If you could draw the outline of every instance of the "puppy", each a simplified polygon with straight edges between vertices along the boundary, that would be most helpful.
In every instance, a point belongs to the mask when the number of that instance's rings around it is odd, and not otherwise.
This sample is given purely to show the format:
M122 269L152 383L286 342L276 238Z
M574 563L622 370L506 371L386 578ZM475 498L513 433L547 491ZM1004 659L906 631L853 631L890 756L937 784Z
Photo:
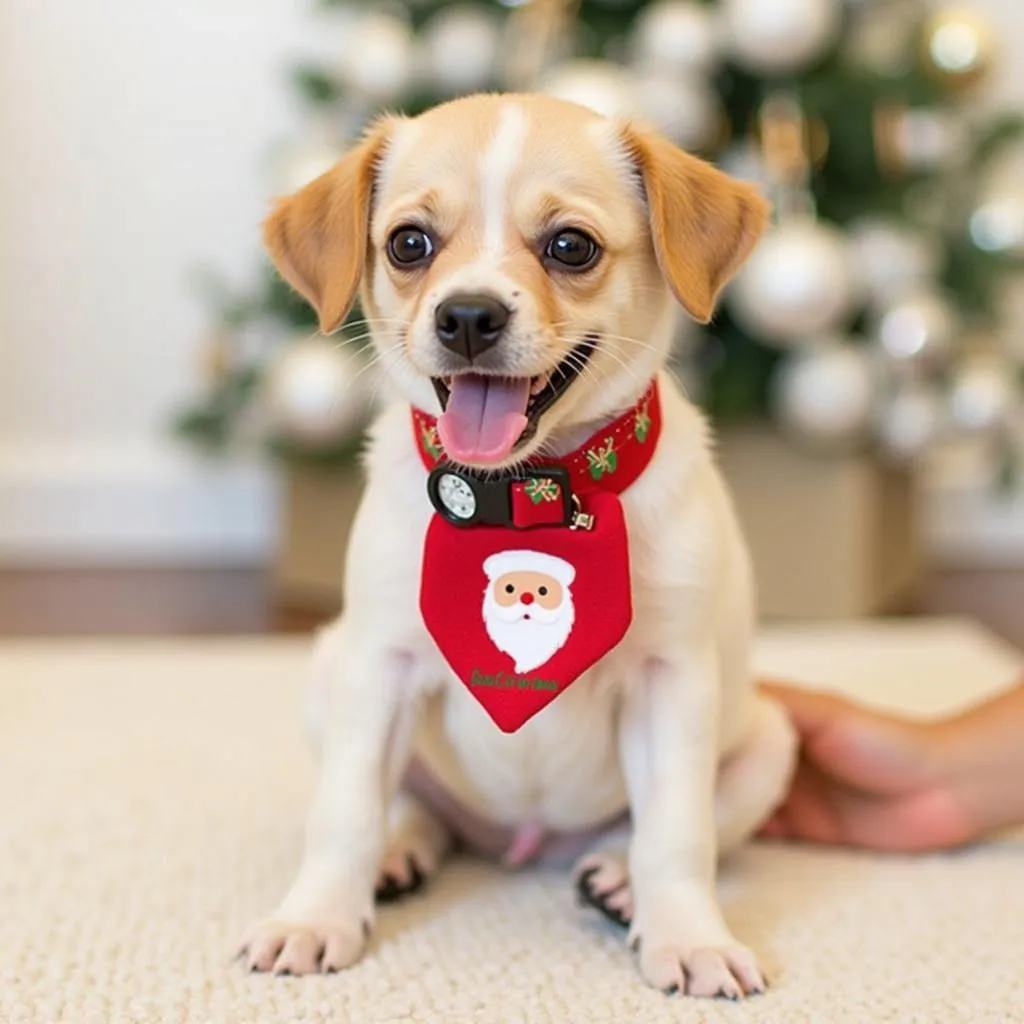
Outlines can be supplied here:
M643 978L661 990L735 998L765 990L755 956L733 936L720 910L715 887L717 857L750 836L782 799L789 781L796 743L784 715L754 691L748 665L753 627L752 581L745 545L710 450L706 424L664 371L680 311L707 323L720 292L752 250L768 221L768 207L758 194L636 124L607 119L579 106L528 94L461 98L413 119L385 116L334 169L276 207L266 226L266 244L280 272L317 310L324 335L337 331L359 293L381 363L398 396L374 425L367 458L368 488L351 538L344 616L320 637L314 661L314 727L322 749L322 765L299 875L274 915L253 930L244 947L251 969L296 974L343 969L360 959L372 930L375 901L419 886L458 839L517 864L572 855L581 896L627 927ZM637 406L656 381L661 435L637 479L619 495L628 534L632 619L620 642L520 729L497 729L428 633L419 603L425 537L432 517L424 459L409 416L437 415L447 459L502 480L502 471L562 458ZM537 656L510 634L517 586L555 622L571 589L578 603L573 634L586 635L580 581L559 560L498 560L485 581L502 580L493 635L525 673L567 641L561 635Z

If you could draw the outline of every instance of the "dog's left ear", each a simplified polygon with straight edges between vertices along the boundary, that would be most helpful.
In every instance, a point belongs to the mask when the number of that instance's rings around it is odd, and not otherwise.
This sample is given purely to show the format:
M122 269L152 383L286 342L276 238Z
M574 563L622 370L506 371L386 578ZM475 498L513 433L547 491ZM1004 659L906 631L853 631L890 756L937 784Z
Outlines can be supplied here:
M393 129L392 119L385 118L375 124L360 143L330 170L293 195L280 199L264 225L264 242L279 272L317 311L323 334L333 333L343 322L353 303L363 275L369 239L369 225L375 175L381 156Z
M772 207L753 186L736 181L707 163L684 152L657 134L627 124L623 130L625 143L643 179L650 217L652 235L659 264L680 303L697 320L705 324L711 320L719 293L747 260L768 224Z

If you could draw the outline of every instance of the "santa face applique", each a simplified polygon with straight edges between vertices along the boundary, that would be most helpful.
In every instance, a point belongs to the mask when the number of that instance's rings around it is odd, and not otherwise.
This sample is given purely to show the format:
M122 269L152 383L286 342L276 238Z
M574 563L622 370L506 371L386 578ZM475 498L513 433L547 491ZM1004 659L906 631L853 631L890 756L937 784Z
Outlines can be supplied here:
M498 526L458 526L436 513L432 518L425 539L420 601L424 624L453 673L504 732L514 732L553 701L623 639L632 619L628 542L621 502L614 493L588 493L583 510L592 519L590 530L548 525L522 530Z
M483 567L488 581L484 596L482 613L487 634L498 650L512 658L517 673L528 673L543 666L567 644L575 624L575 608L571 588L577 572L570 563L559 557L527 550L509 550L493 555L485 561Z

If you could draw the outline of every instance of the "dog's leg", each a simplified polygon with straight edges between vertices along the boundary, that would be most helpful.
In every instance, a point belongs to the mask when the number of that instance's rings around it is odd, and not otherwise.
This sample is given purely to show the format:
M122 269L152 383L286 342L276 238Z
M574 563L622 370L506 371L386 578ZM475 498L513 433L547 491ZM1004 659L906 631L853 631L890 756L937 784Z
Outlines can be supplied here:
M309 665L303 711L307 737L317 758L321 756L323 751L333 680L335 676L335 666L343 654L342 647L345 635L344 618L340 617L319 629L315 635Z
M716 798L716 820L720 856L729 853L748 839L769 819L788 793L796 764L798 741L794 727L782 707L767 697L759 696L756 703L754 725L747 743L729 758L720 770Z
M372 634L345 628L336 638L320 777L309 819L304 859L292 888L272 918L256 928L243 947L251 970L296 974L337 970L355 963L363 953L373 922L375 883L384 852L387 804L408 759L417 701L410 680L414 666L412 655L375 646Z
M389 835L387 847L378 875L376 887L376 898L379 904L393 902L419 890L438 870L453 841L453 837L446 825L415 797L401 789L395 796L389 815Z
M797 740L794 728L782 708L773 701L761 696L757 703L753 728L748 742L719 769L715 801L719 857L727 854L749 839L784 799L790 785L796 760ZM599 910L611 923L629 928L633 914L633 895L629 876L628 853L631 827L626 824L603 835L574 866L573 877L581 904Z
M635 907L629 942L638 950L641 973L651 985L666 991L676 990L696 996L737 998L764 990L766 986L753 954L734 939L721 913L715 889L717 850L715 815L720 690L716 655L709 645L668 660L652 660L645 665L642 678L627 692L621 727L622 755L634 824L634 835L630 851L630 869Z

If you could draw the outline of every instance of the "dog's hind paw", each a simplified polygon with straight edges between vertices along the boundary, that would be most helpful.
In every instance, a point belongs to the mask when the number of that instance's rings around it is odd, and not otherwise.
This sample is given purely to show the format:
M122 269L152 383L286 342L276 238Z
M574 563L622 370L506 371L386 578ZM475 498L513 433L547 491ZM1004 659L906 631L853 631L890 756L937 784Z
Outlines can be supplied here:
M429 879L436 875L452 843L452 838L447 828L425 809L408 797L403 797L395 813L387 849L378 873L375 891L377 903L389 903L397 901L422 889Z
M376 902L383 904L395 902L422 889L429 876L436 872L436 865L429 871L422 867L419 860L414 853L401 849L397 849L389 852L381 866L375 891Z
M580 905L596 909L615 925L628 928L633 918L633 898L627 866L623 858L610 853L592 853L583 857L576 865L573 872L575 880L577 896Z

